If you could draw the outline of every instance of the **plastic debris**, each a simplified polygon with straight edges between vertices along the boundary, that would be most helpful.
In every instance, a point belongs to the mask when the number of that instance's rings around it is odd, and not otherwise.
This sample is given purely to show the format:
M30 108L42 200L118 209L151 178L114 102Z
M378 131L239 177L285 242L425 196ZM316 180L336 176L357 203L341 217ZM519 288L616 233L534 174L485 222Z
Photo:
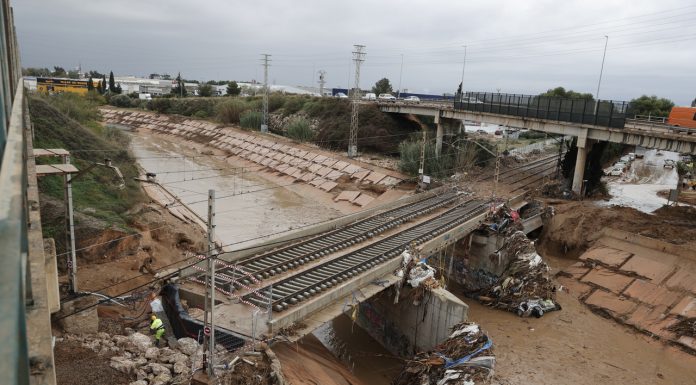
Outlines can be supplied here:
M463 323L455 326L449 338L439 345L433 348L431 352L418 354L412 359L407 362L404 369L392 383L394 385L409 385L413 384L430 385L473 385L490 383L495 365L495 357L492 350L493 342L475 323Z
M513 258L503 273L490 288L478 297L481 302L490 306L513 312L523 317L530 316L540 317L547 312L562 309L555 299L556 288L549 276L549 268L536 251L533 243L527 238L523 232L517 231L507 238L499 252Z

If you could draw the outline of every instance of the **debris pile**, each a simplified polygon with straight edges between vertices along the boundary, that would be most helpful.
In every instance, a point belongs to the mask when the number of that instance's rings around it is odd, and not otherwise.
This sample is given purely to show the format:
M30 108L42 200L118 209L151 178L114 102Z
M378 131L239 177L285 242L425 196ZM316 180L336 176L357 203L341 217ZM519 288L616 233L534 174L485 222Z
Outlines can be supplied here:
M562 199L573 200L577 199L576 195L573 191L566 187L564 182L559 181L549 181L541 186L539 189L540 193L545 197Z
M505 204L500 206L492 212L490 214L485 222L481 224L478 231L490 234L495 233L507 233L515 231L522 230L522 225L520 219L520 215L518 211L512 209Z
M397 290L394 303L398 303L400 293L399 289L407 283L411 287L416 289L411 294L414 306L419 305L426 292L441 286L439 282L436 278L436 270L423 261L419 259L418 251L413 243L401 254L402 262L401 268L395 272L397 277L401 278L401 283L396 286Z
M449 338L429 352L423 352L416 355L413 359L409 360L400 374L392 381L392 385L473 385L490 383L496 359L492 351L493 341L479 327L476 323L463 323L455 326Z
M110 357L109 366L115 370L130 376L134 381L129 385L158 385L188 383L192 375L192 368L200 367L203 353L202 348L196 340L187 337L179 339L169 347L158 348L154 345L151 337L126 327L127 335L112 335L103 332L82 335L66 334L56 340L56 344L78 344L82 347L93 351L97 355ZM247 357L246 361L263 361L263 356ZM221 355L226 351L223 346L218 346L218 350ZM253 366L258 366L252 362Z
M687 337L696 338L696 318L685 318L668 328L668 330L674 332L677 336L682 337Z
M516 313L521 316L532 316L541 317L545 312L562 309L555 299L556 288L549 276L549 268L536 251L534 245L523 232L518 231L507 237L501 249L497 251L504 260L510 257L511 261L505 270L492 287L477 298L482 302L490 306Z

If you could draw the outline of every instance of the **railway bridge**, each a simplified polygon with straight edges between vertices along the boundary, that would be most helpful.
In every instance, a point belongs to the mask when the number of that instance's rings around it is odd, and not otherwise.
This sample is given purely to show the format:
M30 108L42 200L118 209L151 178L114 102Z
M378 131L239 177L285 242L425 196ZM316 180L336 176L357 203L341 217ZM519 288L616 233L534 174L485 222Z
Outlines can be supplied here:
M453 131L459 128L462 121L484 122L512 128L525 129L577 137L578 150L572 187L575 192L579 193L582 187L588 151L595 142L606 141L682 153L696 154L696 131L662 124L644 123L626 118L627 103L601 100L597 102L583 99L567 99L537 96L483 93L467 93L459 101L453 102L415 104L402 102L390 103L379 102L379 107L383 112L405 114L433 116L437 127L436 154L441 151L443 137L446 131Z
M295 234L292 242L272 241L269 245L239 252L226 253L220 256L215 281L222 298L216 306L216 323L247 336L262 334L271 335L293 325L302 324L301 330L295 330L296 339L344 312L346 305L364 301L378 294L402 279L394 274L402 264L401 253L411 245L416 245L422 257L432 256L471 233L485 220L489 211L494 205L491 200L472 197L468 194L446 187L404 198L386 205L354 214ZM181 298L200 303L204 291L202 267L195 267L183 274L189 281L180 285ZM443 290L450 309L445 311L441 321L452 325L462 321L468 307L455 297ZM530 218L530 231L541 226L540 218Z

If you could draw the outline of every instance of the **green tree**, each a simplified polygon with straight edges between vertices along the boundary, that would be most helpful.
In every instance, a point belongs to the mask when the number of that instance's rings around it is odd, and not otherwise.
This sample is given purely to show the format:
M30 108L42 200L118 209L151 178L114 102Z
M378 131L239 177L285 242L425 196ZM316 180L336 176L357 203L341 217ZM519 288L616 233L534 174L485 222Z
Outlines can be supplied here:
M68 74L64 68L57 66L53 66L54 70L51 74L51 76L56 77L67 77Z
M240 94L241 90L241 89L235 81L232 81L228 83L226 91L226 94L232 96L236 96Z
M176 78L176 84L173 88L171 93L178 97L183 97L187 95L187 92L185 86L185 82L181 76L180 72Z
M213 92L213 88L211 84L206 83L200 85L199 88L198 95L202 97L208 97L212 96Z
M24 76L43 77L51 76L51 71L47 68L34 68L30 67L28 68L24 68L22 71Z
M651 96L643 95L641 97L633 99L628 103L627 116L643 115L647 115L659 117L667 117L675 104L671 100L664 98L659 98L654 95Z
M100 90L99 90L101 94L105 94L107 90L106 87L106 77L103 73L102 75L102 79L100 85Z
M557 87L553 89L550 89L546 92L539 95L540 96L557 97L566 98L581 99L594 100L594 96L590 93L582 93L571 90L567 90L563 87Z
M90 76L88 80L87 87L89 92L95 89L92 76Z
M121 94L122 92L122 86L121 88L120 83L117 83L113 91L113 92L117 94Z
M696 98L692 101L691 106L692 107L696 107Z
M97 71L92 70L88 72L88 76L92 77L93 78L101 78L105 75Z
M110 92L115 92L116 86L114 76L112 71L110 71L109 78L108 88Z
M374 84L376 85L372 87L372 92L378 95L380 94L387 93L391 93L393 90L392 86L390 82L387 78L383 78L378 81Z

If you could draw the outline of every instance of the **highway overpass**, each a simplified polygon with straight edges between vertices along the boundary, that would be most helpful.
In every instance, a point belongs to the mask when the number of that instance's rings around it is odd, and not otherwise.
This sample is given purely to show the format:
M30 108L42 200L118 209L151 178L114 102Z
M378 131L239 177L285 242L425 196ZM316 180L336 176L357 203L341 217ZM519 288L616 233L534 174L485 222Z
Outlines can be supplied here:
M462 121L483 122L511 128L524 129L577 137L578 152L573 183L573 191L580 193L584 174L587 154L593 143L600 141L606 141L682 153L696 154L696 130L680 129L666 125L643 123L625 119L625 103L614 109L617 102L601 101L599 112L595 113L592 102L580 106L579 110L574 105L567 108L565 104L552 105L537 101L532 96L525 99L527 106L512 102L505 94L489 94L489 102L483 102L476 95L467 97L472 103L437 103L417 104L400 102L392 103L379 102L379 108L384 112L391 113L433 116L437 125L436 152L440 152L445 131L458 130ZM535 105L529 106L531 100Z

